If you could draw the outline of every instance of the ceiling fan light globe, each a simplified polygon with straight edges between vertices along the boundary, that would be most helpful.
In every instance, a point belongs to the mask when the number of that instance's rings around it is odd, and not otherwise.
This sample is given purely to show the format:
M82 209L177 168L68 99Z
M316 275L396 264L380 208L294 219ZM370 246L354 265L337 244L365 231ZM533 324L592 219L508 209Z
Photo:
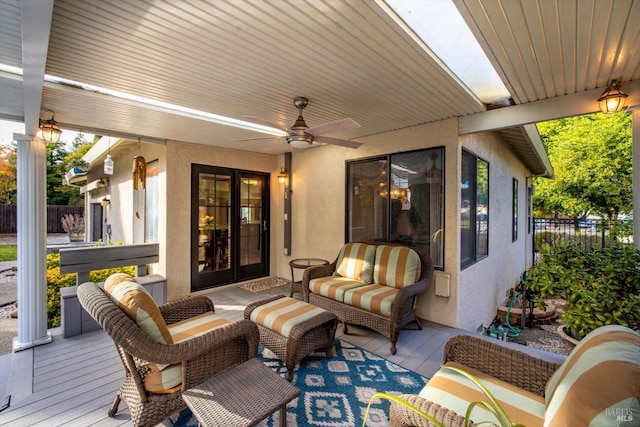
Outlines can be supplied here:
M311 142L306 140L302 140L292 139L294 140L290 140L289 143L292 147L297 148L308 148L311 146Z

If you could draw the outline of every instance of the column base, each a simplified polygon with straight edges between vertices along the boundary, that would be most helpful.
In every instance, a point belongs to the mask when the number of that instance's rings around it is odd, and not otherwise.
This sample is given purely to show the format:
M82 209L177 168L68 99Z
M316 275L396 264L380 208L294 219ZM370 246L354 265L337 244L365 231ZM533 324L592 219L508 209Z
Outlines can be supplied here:
M37 340L29 342L19 342L17 337L13 337L12 348L12 352L16 352L24 350L52 342L52 337L48 331L46 336Z

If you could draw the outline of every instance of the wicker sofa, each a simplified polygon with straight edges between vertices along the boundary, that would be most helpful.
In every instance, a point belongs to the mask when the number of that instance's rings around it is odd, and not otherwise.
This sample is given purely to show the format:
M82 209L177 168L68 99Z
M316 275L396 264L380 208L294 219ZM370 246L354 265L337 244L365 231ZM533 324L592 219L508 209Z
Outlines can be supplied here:
M400 395L402 399L436 418L447 426L463 426L467 409L472 402L489 400L466 377L445 367L458 367L474 375L490 390L513 422L528 426L603 426L636 425L640 415L640 334L628 328L616 325L600 327L585 337L567 357L515 344L479 336L462 335L451 338L445 346L443 361L444 365L430 380L418 395ZM424 418L399 403L391 402L390 419L392 427L432 425ZM487 421L498 422L490 414L476 407L469 418L475 422Z
M421 249L397 244L369 242L352 242L343 246L334 262L330 264L307 268L303 273L302 284L304 300L334 313L343 324L344 333L348 333L348 324L357 324L373 329L388 338L391 343L390 354L396 354L396 345L400 330L412 321L421 329L419 320L413 311L416 296L427 289L431 285L433 274L433 264L428 253Z

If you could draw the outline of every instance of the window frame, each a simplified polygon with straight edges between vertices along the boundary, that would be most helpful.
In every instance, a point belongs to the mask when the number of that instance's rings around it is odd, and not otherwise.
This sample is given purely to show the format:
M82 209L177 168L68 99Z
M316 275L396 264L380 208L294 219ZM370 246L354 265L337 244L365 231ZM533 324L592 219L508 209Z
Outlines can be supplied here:
M489 240L490 208L489 204L490 196L490 163L486 160L466 149L462 149L461 156L460 209L459 213L460 227L460 269L463 270L489 256ZM486 165L486 194L480 194L479 184L480 180L479 175L478 166L481 162ZM477 199L486 199L486 212L483 227L479 227L478 212L479 203ZM468 208L468 220L469 228L465 234L463 229L465 209L465 200L469 199ZM470 170L465 172L464 168L465 162L465 156L470 166ZM480 235L484 229L486 236L485 242L481 242ZM468 197L464 197L463 190L475 190L468 193ZM465 184L462 180L468 175L469 182ZM472 248L472 251L464 250L466 248ZM486 246L480 250L482 243Z
M445 240L442 232L445 226L445 194L445 183L446 147L438 146L413 150L391 153L345 161L345 226L344 230L345 242L357 241L358 237L354 235L354 209L357 205L354 197L358 194L356 190L358 184L354 179L359 178L356 171L351 170L354 165L378 162L381 169L379 187L374 188L374 182L366 182L368 189L373 188L374 195L385 197L383 202L373 208L379 222L373 221L370 228L375 236L375 241L386 242L396 241L392 232L393 226L393 196L392 170L394 160L401 156L416 154L432 158L426 160L420 164L430 168L427 172L424 182L428 183L432 178L431 168L440 168L440 179L435 181L435 187L430 187L434 185L432 181L428 190L434 192L432 197L440 197L440 206L429 204L427 217L431 217L435 209L439 211L440 218L433 217L436 224L430 222L427 234L415 234L415 236L429 236L429 252L436 251L437 257L432 256L435 270L444 270L444 256ZM438 240L435 244L432 236L437 236ZM423 239L423 243L415 245L420 248L425 244ZM437 154L437 158L430 157Z
M518 239L518 195L519 191L518 187L519 183L517 178L513 177L512 180L512 242L516 242Z

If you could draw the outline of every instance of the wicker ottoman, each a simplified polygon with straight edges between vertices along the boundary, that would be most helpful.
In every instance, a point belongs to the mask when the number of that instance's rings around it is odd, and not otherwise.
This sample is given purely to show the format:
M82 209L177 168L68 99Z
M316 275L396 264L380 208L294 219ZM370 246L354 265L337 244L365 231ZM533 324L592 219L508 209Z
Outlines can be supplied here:
M335 315L323 309L299 300L284 296L277 296L249 304L244 311L244 318L249 319L256 323L260 332L260 343L276 354L285 364L288 370L287 380L292 381L294 368L304 357L315 351L325 351L328 358L334 356L334 339L338 321Z

